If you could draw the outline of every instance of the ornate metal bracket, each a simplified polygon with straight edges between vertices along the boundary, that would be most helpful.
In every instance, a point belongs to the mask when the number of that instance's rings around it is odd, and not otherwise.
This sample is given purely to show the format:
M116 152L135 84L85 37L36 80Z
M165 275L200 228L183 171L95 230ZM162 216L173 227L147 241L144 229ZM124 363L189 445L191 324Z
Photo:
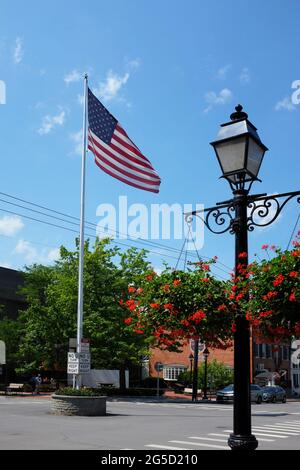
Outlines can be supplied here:
M287 203L296 196L297 201L300 205L300 191L293 192L270 195L258 195L248 196L246 200L247 206L247 227L248 231L253 231L255 227L264 227L270 225L276 220ZM229 231L232 235L238 230L239 222L235 216L235 212L237 202L234 198L223 203L220 203L213 207L205 209L201 211L195 211L185 214L185 219L188 224L191 224L194 216L199 217L211 232L217 234L222 234Z

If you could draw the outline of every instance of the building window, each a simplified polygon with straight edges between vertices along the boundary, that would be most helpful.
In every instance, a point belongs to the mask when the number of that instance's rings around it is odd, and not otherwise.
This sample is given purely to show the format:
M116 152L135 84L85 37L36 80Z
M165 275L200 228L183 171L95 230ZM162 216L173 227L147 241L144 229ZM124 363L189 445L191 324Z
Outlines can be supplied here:
M298 388L299 386L299 374L293 374L293 384L295 388Z
M287 346L283 346L283 360L288 360L289 358L289 347Z
M266 349L266 358L270 358L272 357L271 348L270 344L267 344L265 345Z
M166 380L172 381L176 381L178 378L179 374L186 371L187 369L187 367L183 365L165 365L163 369L163 378Z

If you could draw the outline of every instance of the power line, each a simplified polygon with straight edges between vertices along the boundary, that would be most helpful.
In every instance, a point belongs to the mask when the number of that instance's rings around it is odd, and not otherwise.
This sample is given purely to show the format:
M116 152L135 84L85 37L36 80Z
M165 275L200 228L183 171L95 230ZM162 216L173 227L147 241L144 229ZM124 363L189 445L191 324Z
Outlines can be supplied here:
M79 218L70 215L62 212L51 209L45 206L39 204L33 203L24 199L16 197L6 193L0 192L0 194L13 199L45 210L69 218L77 222L72 222L68 220L48 214L44 212L38 211L31 208L26 207L22 205L14 203L1 199L0 200L5 203L30 211L37 213L44 216L52 218L59 221L73 225L78 226L79 222ZM160 248L162 248L166 251L177 253L181 251L173 247L167 247L162 244L139 238L133 238L128 235L113 229L109 229L110 231L127 237L136 243L148 245ZM96 227L100 232L107 233L105 230L100 230L97 224L85 220L86 225L89 225L93 227L86 227L89 228ZM224 273L228 274L228 271L223 269L219 266L215 266L215 268L224 272ZM197 252L197 256L193 253L189 253L189 257L199 257L199 254ZM219 260L218 263L231 271L231 269L223 263L222 264ZM211 259L203 255L202 256L203 259ZM67 231L68 229L66 226L65 228ZM54 226L56 224L51 224ZM124 244L122 245L129 246Z

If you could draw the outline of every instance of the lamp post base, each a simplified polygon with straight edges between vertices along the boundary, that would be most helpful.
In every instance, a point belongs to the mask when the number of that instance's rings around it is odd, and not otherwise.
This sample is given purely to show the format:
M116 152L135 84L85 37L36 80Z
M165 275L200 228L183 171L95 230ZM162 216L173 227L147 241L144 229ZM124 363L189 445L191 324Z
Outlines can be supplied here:
M257 448L258 444L258 442L254 435L239 435L231 434L228 440L228 444L231 449L232 450L249 451L253 451Z

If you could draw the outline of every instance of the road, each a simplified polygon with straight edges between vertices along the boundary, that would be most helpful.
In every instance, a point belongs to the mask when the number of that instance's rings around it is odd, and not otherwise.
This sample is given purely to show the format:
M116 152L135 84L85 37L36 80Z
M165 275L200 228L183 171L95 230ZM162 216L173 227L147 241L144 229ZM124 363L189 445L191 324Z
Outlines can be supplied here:
M211 403L181 403L141 399L110 399L107 404L107 417L73 417L55 416L51 414L50 399L44 399L13 397L0 397L0 449L48 449L83 450L87 449L100 450L177 450L181 449L196 450L227 450L227 438L232 429L232 405ZM252 406L252 419L253 431L259 442L259 449L280 450L300 450L300 401L283 404L265 404Z

